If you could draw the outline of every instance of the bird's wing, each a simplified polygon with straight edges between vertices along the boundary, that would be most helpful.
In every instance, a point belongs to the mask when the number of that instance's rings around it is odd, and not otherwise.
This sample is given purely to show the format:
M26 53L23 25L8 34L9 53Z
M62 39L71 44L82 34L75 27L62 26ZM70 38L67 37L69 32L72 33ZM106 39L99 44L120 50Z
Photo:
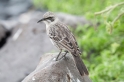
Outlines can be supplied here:
M59 44L75 55L75 56L81 54L81 53L78 46L77 42L74 36L71 31L70 31L66 25L59 23L58 23L53 26L52 27L51 29L50 27L50 38L55 42Z

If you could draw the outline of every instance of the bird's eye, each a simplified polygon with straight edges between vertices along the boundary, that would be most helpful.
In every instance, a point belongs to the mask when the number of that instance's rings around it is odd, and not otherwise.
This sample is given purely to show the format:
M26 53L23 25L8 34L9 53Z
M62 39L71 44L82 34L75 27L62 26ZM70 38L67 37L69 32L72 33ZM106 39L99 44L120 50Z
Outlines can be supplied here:
M54 20L54 18L53 17L49 17L49 19L52 23Z

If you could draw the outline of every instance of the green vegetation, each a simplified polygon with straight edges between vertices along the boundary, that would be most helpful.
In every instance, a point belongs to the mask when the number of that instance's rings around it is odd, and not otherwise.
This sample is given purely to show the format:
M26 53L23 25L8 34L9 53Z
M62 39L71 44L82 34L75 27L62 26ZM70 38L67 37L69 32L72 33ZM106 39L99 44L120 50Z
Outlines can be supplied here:
M94 28L92 27L87 27L87 26L82 28L80 25L74 33L77 35L77 39L80 47L83 51L82 56L84 57L81 57L86 59L85 62L89 69L90 73L90 77L92 78L93 82L119 82L124 81L124 63L124 41L123 39L124 33L121 33L121 31L117 30L122 27L120 27L113 31L112 35L110 35L105 31L104 24L102 27L102 24L98 30L94 30Z
M123 8L124 2L119 2L121 3L118 3L114 5L112 5L103 10L99 12L96 12L95 15L97 16L98 15L102 15L105 17L105 21L106 27L109 33L112 33L113 29L114 28L118 26L120 22L119 19L123 17L121 16L124 16L124 9ZM112 11L120 6L122 6L119 10L118 8L118 13L117 11L115 12L119 14L111 21L108 21L110 15L113 14ZM105 15L103 15L103 14L104 14Z
M84 15L84 16L95 24L95 22L99 22L101 24L96 27L85 25L86 26L81 26L79 25L75 31L73 31L77 39L79 45L83 53L82 52L82 57L88 68L90 73L90 78L91 78L93 82L124 82L124 37L124 16L121 16L118 21L117 20L114 24L113 30L111 34L108 33L108 27L105 23L109 23L115 19L119 13L124 12L124 7L123 5L114 9L112 12L101 14L101 16L95 17L94 13L100 11L104 10L108 6L122 2L124 1L122 0L34 0L34 5L35 3L36 7L40 7L45 8L51 11L63 12L78 15Z

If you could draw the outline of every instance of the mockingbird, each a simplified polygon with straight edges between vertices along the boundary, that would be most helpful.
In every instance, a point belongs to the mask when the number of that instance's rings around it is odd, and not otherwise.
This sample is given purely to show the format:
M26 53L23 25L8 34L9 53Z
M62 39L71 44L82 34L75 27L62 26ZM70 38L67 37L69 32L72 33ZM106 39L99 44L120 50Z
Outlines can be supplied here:
M77 67L79 71L82 76L84 75L88 75L89 74L87 69L85 65L80 57L80 55L81 53L75 38L71 31L69 30L67 26L60 21L59 20L52 12L46 12L43 16L43 18L42 19L38 21L38 23L42 21L46 24L46 30L47 34L50 38L50 39L54 46L55 45L60 51L57 57L56 56L56 61L57 61L63 49L65 52L64 56L69 52L72 54L75 61Z

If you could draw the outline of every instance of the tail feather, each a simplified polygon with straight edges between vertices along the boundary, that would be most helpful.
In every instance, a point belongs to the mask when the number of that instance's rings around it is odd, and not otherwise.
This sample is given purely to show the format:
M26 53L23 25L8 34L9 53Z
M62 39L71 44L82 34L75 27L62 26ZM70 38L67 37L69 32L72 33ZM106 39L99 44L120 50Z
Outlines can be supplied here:
M86 74L87 75L89 75L88 71L85 65L79 55L76 56L72 54L74 58L77 68L82 76Z

